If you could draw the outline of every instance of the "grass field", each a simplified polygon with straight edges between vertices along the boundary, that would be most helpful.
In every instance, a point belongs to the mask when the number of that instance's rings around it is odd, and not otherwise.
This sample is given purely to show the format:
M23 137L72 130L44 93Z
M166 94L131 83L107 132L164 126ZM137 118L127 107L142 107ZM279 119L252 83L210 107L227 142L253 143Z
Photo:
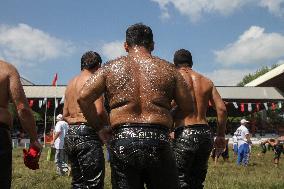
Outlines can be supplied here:
M254 147L253 149L250 163L248 167L240 167L235 165L235 160L230 150L230 158L229 162L224 162L220 158L219 163L216 167L210 159L208 172L205 184L205 189L284 189L284 159L280 160L280 164L278 168L275 168L272 162L273 152L268 151L264 157L257 156L259 149ZM53 162L46 161L47 149L44 149L42 155L40 162L40 169L35 171L30 170L24 166L22 158L22 148L13 149L13 168L12 189L30 189L34 188L41 189L64 189L70 188L71 177L65 176L57 176L55 172L55 166ZM110 170L109 163L106 163L105 189L111 189L110 176Z

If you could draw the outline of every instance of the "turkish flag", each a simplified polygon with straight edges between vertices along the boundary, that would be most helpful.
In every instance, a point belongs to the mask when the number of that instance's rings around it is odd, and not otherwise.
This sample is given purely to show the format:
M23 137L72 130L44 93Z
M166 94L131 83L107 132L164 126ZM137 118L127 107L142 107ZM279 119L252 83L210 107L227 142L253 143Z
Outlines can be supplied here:
M274 104L273 102L271 107L273 111L274 109L275 111L276 107L275 102Z
M56 73L52 82L52 86L56 86L58 78L58 74Z
M258 112L260 109L260 103L257 103L256 106Z
M48 101L47 104L47 105L48 110L51 106L51 101Z
M29 107L33 107L34 101L35 100L29 100Z
M244 103L241 103L241 112L244 112L245 110Z

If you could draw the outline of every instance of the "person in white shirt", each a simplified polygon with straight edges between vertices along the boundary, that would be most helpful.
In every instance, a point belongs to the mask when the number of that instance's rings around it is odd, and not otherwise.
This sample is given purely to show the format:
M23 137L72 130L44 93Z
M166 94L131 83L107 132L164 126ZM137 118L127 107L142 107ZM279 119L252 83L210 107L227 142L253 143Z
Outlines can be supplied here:
M56 150L55 157L55 163L57 167L57 173L60 175L64 175L68 172L67 157L67 156L64 151L64 139L68 129L68 125L67 122L64 121L63 118L62 114L58 114L56 118L57 122L54 129L54 132L53 141L51 142L51 146L52 144Z
M245 119L240 120L241 126L236 130L235 135L237 137L238 147L238 154L237 163L238 165L242 165L247 166L249 161L250 148L249 145L251 143L249 131L248 132L247 126L249 122Z

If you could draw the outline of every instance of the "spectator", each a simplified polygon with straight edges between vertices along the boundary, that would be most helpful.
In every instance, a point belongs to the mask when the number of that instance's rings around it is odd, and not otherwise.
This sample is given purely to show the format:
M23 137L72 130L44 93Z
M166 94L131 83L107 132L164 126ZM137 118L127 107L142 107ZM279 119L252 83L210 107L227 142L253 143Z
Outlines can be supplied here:
M57 174L61 175L61 176L66 174L68 172L67 157L67 156L64 151L64 139L68 129L68 125L67 122L64 121L63 118L62 114L58 114L60 115L57 115L56 120L57 122L55 126L53 139L51 143L51 145L54 145L55 150L56 148L55 157L55 163L57 168Z
M250 150L249 143L251 143L250 136L249 132L247 128L249 121L245 120L247 119L243 119L240 121L241 125L236 131L235 134L237 138L238 146L238 155L237 164L240 165L247 166L249 162L249 158Z

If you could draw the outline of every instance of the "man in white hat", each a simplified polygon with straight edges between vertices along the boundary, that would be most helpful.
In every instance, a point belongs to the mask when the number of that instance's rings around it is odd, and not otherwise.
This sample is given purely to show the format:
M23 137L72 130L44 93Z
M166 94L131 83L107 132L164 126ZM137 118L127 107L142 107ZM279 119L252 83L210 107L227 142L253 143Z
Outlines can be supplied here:
M57 169L57 173L60 175L65 175L68 171L67 160L67 156L64 151L64 139L68 129L68 125L67 122L64 121L63 118L62 114L58 114L56 118L57 123L56 124L54 129L54 133L53 140L50 145L54 145L55 150L56 148L55 158L55 162Z
M247 166L249 161L249 157L250 149L249 144L251 143L249 131L247 128L248 123L250 122L245 119L240 120L241 126L239 127L238 128L235 133L234 133L237 138L238 146L238 154L237 163L238 165L242 165Z

